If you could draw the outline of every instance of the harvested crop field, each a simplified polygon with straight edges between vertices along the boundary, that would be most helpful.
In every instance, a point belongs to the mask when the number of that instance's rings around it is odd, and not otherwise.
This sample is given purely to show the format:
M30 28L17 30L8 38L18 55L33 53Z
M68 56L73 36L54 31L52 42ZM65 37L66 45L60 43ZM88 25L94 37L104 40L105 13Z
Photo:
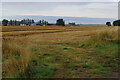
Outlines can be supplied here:
M118 27L116 26L112 26L110 27L102 25L82 25L80 26L4 26L2 27L3 45L2 43L3 49L3 77L6 78L11 78L9 77L16 78L67 78L117 78L118 76L118 66L119 68L118 61L118 47L119 43L118 34Z

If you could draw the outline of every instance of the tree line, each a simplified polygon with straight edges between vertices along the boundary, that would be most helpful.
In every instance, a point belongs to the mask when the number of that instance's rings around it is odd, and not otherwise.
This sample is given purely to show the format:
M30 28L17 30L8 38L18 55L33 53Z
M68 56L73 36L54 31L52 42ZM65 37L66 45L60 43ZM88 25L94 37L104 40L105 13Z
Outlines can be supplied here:
M15 20L11 20L3 19L2 21L2 25L5 26L17 26L24 25L29 26L34 23L36 22L32 19L24 19L20 21ZM40 24L44 24L47 25L48 23L48 22L44 20L40 20L36 23Z
M14 20L12 20L8 21L7 19L3 19L2 21L2 25L5 26L21 26L19 25L23 26L21 25L28 26L32 26L30 25L36 22L32 19L24 19L20 21ZM55 25L61 26L65 26L65 21L62 20L64 19L59 19L57 20ZM39 25L54 25L47 22L49 21L41 20L40 20L36 23ZM120 20L115 20L117 21L113 21L113 26L120 26ZM112 26L111 22L106 22L107 27L108 26Z
M120 26L120 20L115 20L117 21L113 21L113 26ZM106 22L107 27L108 26L112 26L111 22Z
M38 23L39 24L48 25L48 21L43 20L39 20Z
M23 26L21 25L28 26L32 26L30 25L35 23L36 22L32 19L24 19L20 21L15 20L11 20L3 19L2 21L2 25L5 26L21 26L19 25ZM39 20L37 23L37 25L54 25L47 22L49 21L42 20ZM65 26L65 21L62 20L64 19L59 19L56 21L56 25Z
M12 20L8 21L7 19L3 19L2 21L2 25L5 26L20 26L20 24L24 24L29 26L34 23L35 23L33 19L24 19L20 21L14 20Z

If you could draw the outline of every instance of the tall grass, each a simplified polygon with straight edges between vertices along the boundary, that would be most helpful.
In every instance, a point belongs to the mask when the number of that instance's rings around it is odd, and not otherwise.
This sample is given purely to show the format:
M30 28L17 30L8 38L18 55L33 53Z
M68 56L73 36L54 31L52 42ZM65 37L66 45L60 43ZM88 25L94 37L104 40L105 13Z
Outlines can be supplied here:
M13 78L17 78L26 77L26 71L29 66L31 53L30 53L28 49L21 46L19 45L21 44L17 44L15 41L7 40L3 40L2 46L3 56L3 78L7 78L8 76L8 78L12 77Z
M105 47L107 44L112 43L119 43L120 41L118 37L119 37L118 31L116 30L112 30L114 31L105 31L97 33L84 43L84 47Z
M119 64L118 66L119 60L119 55L118 51L119 47L118 47L120 42L119 37L118 31L116 30L112 30L110 31L106 31L100 32L96 34L86 41L81 44L83 48L85 48L87 50L93 49L94 51L92 53L88 53L90 57L94 57L96 64L99 64L103 67L109 71L110 72L106 72L108 73L111 72L109 73L114 72L118 72L118 70ZM99 71L101 71L100 69Z

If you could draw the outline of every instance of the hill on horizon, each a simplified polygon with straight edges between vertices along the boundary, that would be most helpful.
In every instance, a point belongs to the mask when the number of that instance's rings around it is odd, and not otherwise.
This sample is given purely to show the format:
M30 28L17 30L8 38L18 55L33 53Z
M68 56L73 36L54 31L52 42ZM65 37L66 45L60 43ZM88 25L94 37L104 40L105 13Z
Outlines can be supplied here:
M9 16L3 17L1 18L5 19L9 19L7 20L13 19L20 20L29 18L30 19L34 19L35 21L36 22L43 19L49 22L50 23L56 23L56 20L60 18L64 19L65 23L68 24L70 22L75 22L77 24L105 24L107 22L112 22L117 19L111 18L96 18L82 17L74 17L60 16L34 16L30 15L32 16L13 16L7 17Z

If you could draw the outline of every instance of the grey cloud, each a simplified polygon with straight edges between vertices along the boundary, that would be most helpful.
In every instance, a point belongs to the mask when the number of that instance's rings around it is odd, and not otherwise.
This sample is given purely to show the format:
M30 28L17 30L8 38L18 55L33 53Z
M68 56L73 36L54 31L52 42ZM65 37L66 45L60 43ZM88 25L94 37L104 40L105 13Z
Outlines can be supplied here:
M2 0L2 2L118 2L120 0Z
M105 17L116 18L117 16L116 17L117 9L117 3L110 3L112 2L103 3L93 2L95 3L89 2L90 3L86 2L4 2L3 5L3 11L4 15L13 15L11 16L26 14L27 16L27 14L31 15L38 14L48 16L77 16L81 17L79 16L86 17L103 17L101 18ZM111 14L108 14L109 13Z

